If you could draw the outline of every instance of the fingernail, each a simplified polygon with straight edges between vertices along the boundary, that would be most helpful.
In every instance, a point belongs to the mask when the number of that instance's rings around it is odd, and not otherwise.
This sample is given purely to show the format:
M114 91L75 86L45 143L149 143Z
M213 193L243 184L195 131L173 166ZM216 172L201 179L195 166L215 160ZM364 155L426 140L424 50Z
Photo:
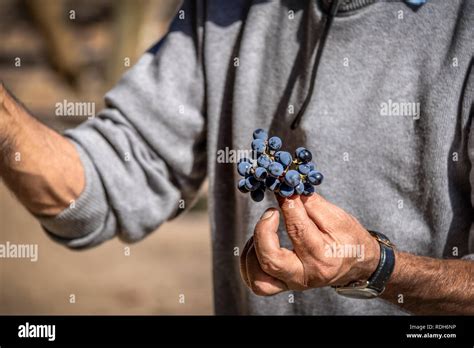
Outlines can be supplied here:
M268 209L270 210L265 211L263 215L261 216L260 220L268 219L269 218L273 215L274 211L273 209Z

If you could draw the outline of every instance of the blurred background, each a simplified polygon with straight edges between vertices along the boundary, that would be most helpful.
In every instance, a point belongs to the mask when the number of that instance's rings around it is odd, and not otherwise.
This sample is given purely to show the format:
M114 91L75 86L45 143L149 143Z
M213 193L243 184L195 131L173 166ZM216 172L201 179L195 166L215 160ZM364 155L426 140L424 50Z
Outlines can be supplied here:
M164 225L156 232L137 244L127 245L115 239L90 250L72 251L54 243L44 234L39 225L0 182L0 243L37 244L39 251L38 262L32 262L28 259L0 259L0 314L213 314L211 268L210 235L205 191L204 187L197 204L191 211ZM96 114L103 106L102 96L138 58L148 48L165 33L171 20L180 6L180 0L0 0L0 78L37 118L54 129L61 131L86 121L87 117L55 117L55 104L64 100L95 102Z

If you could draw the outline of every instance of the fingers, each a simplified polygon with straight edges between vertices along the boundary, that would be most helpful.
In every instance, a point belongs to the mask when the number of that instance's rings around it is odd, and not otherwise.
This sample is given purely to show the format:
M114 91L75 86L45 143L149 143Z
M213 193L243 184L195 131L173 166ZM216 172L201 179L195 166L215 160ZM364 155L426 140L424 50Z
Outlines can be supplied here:
M290 198L286 198L278 197L278 201L285 221L286 229L294 247L296 253L301 256L311 251L311 246L314 246L320 243L321 239L319 234L320 232L315 224L308 215L300 196L294 196Z
M348 214L343 210L337 206L331 203L325 199L320 195L316 193L310 196L303 196L301 199L307 213L307 214L314 222L322 232L326 232L331 229L331 224L337 221L342 221L340 220L346 219Z
M241 277L248 287L250 287L250 284L247 272L246 260L248 252L251 246L253 246L253 235L246 243L243 250L242 251L240 259L240 267Z
M262 296L269 296L287 290L285 283L267 274L262 270L255 252L253 236L247 242L242 252L240 260L240 269L242 278L248 287L256 294Z
M249 286L252 291L257 295L264 296L270 296L287 290L286 284L282 281L264 272L261 267L258 260L255 249L253 244L248 251L246 255L246 261L247 273L249 282Z

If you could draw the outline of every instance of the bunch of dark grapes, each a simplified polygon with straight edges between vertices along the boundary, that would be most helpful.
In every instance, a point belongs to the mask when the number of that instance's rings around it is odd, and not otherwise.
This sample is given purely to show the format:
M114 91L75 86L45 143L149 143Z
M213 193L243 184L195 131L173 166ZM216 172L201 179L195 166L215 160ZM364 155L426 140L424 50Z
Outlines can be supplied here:
M250 192L251 197L254 201L259 202L263 200L266 189L279 194L281 197L290 197L294 195L310 195L314 193L314 186L322 184L323 176L315 167L315 163L311 162L312 158L311 152L302 146L296 149L294 159L289 152L281 151L282 141L279 137L274 136L269 138L267 132L262 129L256 129L253 134L253 140L251 145L256 161L246 158L240 160L237 167L238 173L245 178L239 180L237 187L241 192L246 193Z

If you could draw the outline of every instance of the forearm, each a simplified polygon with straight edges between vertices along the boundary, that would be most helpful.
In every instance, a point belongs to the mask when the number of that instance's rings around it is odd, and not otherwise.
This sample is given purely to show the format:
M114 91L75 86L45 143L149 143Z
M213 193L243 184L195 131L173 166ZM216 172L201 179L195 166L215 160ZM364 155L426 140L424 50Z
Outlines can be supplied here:
M20 105L13 98L0 83L0 175L5 183L13 192L24 206L34 214L46 216L53 216L59 213L81 194L84 186L84 173L79 156L73 144L65 138L42 124L35 119Z
M415 314L429 314L433 315L442 314L474 314L474 262L469 261L436 259L418 256L397 251L395 269L382 297L387 300Z

